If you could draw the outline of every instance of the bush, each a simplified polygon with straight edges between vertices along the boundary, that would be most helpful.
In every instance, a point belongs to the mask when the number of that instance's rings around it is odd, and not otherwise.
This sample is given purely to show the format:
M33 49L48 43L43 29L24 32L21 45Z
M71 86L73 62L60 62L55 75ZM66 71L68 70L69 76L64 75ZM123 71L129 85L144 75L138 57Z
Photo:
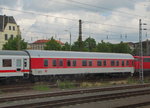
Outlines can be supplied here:
M136 80L131 77L130 77L127 79L127 83L130 84L134 84L138 83L137 80Z
M32 88L35 90L43 91L47 91L51 89L47 86L49 85L36 85Z
M75 86L72 82L66 81L62 82L58 81L57 84L59 88L64 89L69 89L67 88L71 89L69 88L75 88Z

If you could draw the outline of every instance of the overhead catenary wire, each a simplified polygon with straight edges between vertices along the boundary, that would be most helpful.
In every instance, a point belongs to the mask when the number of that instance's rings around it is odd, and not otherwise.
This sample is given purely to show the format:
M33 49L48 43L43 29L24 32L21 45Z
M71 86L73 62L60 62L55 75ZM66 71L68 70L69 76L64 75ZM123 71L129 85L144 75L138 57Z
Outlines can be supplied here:
M90 9L85 7L79 6L80 5L86 6L98 9L101 9L107 11L112 11L113 9L100 6L97 6L85 3L77 1L72 0L68 0L66 1L71 2L78 5L76 5L76 6L86 9ZM128 16L132 17L136 17L134 16L138 17L137 16L143 19L145 19L150 20L150 18L145 17L147 16L142 16L137 14L129 13L122 11L120 11L116 10L112 12L115 12L112 14L116 13L120 13L116 15L122 16L121 15L121 14L124 15L122 14L127 15L124 17L130 17ZM67 2L59 1L55 1L57 0L53 1L54 2L60 2L64 4L68 3ZM135 18L138 19L140 18ZM97 11L98 13L98 10Z
M62 19L74 21L79 21L79 19L75 18L70 19L72 18L60 17L47 14L37 13L38 12L25 11L14 9L9 8L5 8L0 6L0 9L3 9L13 11L24 13L31 14L39 15L48 17L52 17ZM124 26L116 25L112 24L108 24L97 22L96 22L85 20L82 21L85 22L95 24L101 25L112 26L120 28L131 29L136 29L138 28Z
M88 6L101 9L109 11L113 11L112 10L111 8L101 7L103 6L98 6L90 4L77 1L73 0L67 0L67 1L76 3ZM116 10L114 11L119 13L128 15L135 16L143 17L144 18L146 16L136 15L138 14L129 13L122 11ZM149 18L148 17L148 19L149 19Z

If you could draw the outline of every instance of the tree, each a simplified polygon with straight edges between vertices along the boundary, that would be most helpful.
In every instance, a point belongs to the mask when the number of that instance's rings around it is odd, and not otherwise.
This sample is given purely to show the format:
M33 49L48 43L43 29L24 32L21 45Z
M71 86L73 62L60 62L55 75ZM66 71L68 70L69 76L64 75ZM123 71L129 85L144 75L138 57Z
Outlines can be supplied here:
M121 42L118 44L116 44L116 48L115 52L120 53L131 53L132 51L129 46L128 44Z
M70 51L70 45L67 41L61 49L64 51Z
M79 42L77 41L75 41L72 46L72 51L80 51Z
M54 39L53 40L53 36L50 41L45 44L47 45L43 48L46 50L60 50L61 49L61 45Z
M20 38L22 37L19 35L14 38L9 38L8 42L7 42L4 44L2 49L5 50L23 50L27 48L27 43L23 41L25 40Z
M109 43L105 43L102 39L101 43L98 43L97 48L97 52L111 52L111 46L110 48L111 44Z
M91 52L96 51L96 42L94 38L88 37L89 38L85 39L84 44L85 48L87 48L87 51Z

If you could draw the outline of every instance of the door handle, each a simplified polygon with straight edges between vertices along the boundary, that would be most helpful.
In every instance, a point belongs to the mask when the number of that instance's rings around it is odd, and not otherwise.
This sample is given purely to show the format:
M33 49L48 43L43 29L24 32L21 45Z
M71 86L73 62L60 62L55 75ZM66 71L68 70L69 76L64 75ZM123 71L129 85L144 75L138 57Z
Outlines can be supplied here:
M21 68L17 68L16 72L17 71L21 71Z

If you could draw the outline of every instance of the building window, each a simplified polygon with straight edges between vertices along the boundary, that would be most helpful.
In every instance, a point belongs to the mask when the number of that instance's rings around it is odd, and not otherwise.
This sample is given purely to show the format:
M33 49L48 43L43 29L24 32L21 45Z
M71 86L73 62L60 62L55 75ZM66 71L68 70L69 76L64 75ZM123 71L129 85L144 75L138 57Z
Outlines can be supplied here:
M8 36L9 35L5 34L5 40L8 40Z
M10 38L13 39L13 35L12 34Z
M100 60L97 61L97 66L102 66L102 61Z
M73 60L73 66L76 66L76 60Z
M15 30L15 26L13 26L13 30Z
M89 66L92 66L92 61L89 61Z
M10 59L3 59L3 67L11 67L12 65L12 60Z
M56 66L56 60L53 60L53 66Z
M44 67L48 67L48 59L45 59L44 62Z
M87 66L87 60L83 60L82 62L82 66Z
M9 30L11 30L11 26L9 26Z

